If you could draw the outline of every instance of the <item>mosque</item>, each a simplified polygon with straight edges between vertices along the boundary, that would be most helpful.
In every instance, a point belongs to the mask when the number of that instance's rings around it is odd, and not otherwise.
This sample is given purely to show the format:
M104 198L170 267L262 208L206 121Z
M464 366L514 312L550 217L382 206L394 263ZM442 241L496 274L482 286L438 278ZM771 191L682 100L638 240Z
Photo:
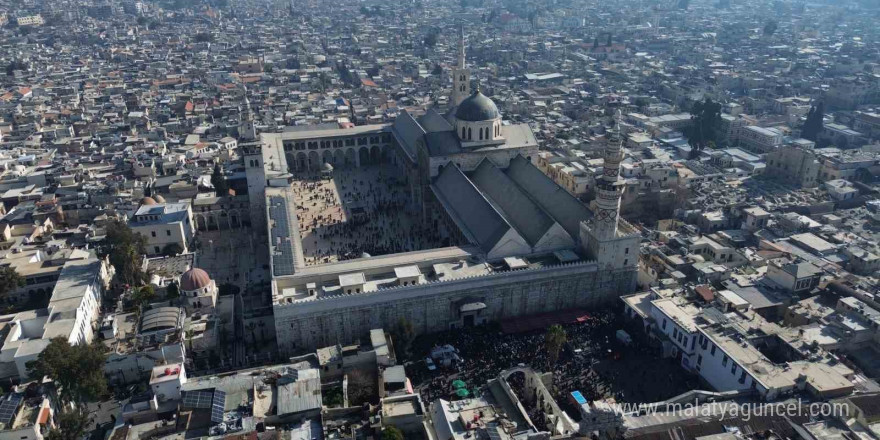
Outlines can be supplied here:
M393 329L405 320L419 333L434 332L554 311L591 308L609 304L635 290L640 234L618 215L623 186L618 175L622 153L619 141L610 142L605 154L605 165L592 210L542 173L532 162L540 147L528 124L506 124L494 102L477 88L471 91L470 73L466 67L464 41L460 38L450 106L444 114L432 108L418 116L404 111L392 124L262 134L257 142L243 145L253 226L258 224L270 251L275 327L279 351L288 356L323 346L364 340L373 328ZM306 265L297 211L302 203L291 189L301 173L342 167L354 171L379 164L391 165L406 183L406 214L426 224L443 225L454 231L462 244Z

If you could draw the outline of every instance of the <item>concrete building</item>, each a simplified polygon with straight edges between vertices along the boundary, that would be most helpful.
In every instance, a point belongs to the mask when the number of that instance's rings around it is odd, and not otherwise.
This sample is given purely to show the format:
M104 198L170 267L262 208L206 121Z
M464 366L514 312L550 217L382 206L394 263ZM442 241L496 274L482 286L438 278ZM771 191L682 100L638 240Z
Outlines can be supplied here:
M19 26L42 26L45 22L41 15L33 15L29 16L25 16L17 17L17 22Z
M767 175L787 182L796 185L804 187L814 187L818 185L818 180L820 164L813 149L808 147L793 144L780 147L766 155L767 167Z
M738 139L742 147L750 151L760 154L765 154L773 151L778 147L783 144L783 134L778 130L774 128L767 128L755 126L746 126L739 130Z
M113 269L106 260L101 260L83 251L79 251L78 255L65 264L53 291L47 308L28 311L6 316L1 319L9 329L0 351L0 376L16 380L28 379L27 363L37 358L53 338L62 337L71 344L91 343L95 334L95 327L99 314L101 300L103 293L109 286L113 273Z
M141 234L146 238L148 254L153 255L164 253L167 247L174 245L179 246L178 252L187 252L195 233L192 210L190 204L185 202L160 204L147 197L136 212L129 223L133 232Z

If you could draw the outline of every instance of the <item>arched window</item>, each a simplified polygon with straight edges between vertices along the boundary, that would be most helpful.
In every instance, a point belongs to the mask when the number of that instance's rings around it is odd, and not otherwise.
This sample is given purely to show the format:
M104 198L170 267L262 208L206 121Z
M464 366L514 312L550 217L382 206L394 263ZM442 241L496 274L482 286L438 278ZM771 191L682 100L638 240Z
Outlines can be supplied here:
M483 128L479 128L479 140L483 140Z
M466 128L464 127L462 127L462 131L461 136L462 139L465 139L466 135Z
M470 128L468 128L468 140L471 140L472 138L472 129Z

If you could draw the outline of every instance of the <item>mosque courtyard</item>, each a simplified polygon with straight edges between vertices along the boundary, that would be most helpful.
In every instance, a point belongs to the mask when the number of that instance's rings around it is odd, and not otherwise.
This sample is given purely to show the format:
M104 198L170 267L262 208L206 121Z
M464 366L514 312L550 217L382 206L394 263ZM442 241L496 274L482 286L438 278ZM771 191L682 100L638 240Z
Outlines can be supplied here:
M292 186L297 206L297 213L306 265L322 264L362 257L364 253L373 256L428 249L456 245L453 234L444 227L444 222L434 221L426 222L432 227L427 227L414 215L408 188L403 179L399 177L399 170L390 164L382 163L359 167L343 166L328 172L302 171L295 172Z

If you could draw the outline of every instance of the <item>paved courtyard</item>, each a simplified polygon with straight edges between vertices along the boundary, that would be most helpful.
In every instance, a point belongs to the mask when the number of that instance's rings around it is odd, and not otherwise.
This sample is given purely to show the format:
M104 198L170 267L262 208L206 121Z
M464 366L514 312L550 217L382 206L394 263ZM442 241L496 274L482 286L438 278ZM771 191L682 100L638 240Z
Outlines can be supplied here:
M297 217L299 222L306 265L321 264L361 257L364 252L373 256L448 246L455 244L441 222L430 222L434 227L426 227L410 214L408 186L398 176L400 171L388 164L364 167L337 169L326 177L314 172L299 172L293 188L297 202Z
M254 233L248 228L214 231L200 231L197 236L199 243L196 257L195 266L203 269L220 285L228 283L236 285L243 289L247 287L269 281L267 244L254 237Z

